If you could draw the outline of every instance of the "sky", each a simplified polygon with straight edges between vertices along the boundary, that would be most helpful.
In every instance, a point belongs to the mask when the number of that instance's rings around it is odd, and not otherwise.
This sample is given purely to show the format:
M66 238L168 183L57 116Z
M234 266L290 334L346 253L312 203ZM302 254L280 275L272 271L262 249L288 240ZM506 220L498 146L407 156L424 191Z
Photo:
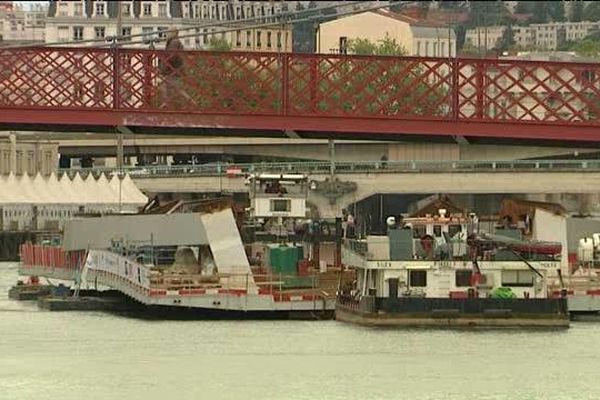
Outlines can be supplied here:
M32 4L41 4L48 3L48 1L26 1L12 0L13 4L24 4L28 9L31 5Z

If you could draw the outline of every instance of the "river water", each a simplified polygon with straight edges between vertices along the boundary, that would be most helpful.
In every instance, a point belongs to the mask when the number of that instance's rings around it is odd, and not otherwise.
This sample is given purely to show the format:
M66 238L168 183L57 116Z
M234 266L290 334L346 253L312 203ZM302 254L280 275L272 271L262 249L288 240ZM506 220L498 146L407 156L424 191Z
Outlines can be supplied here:
M316 322L291 321L271 322L147 321L101 313L78 312L56 313L38 310L34 303L7 300L7 289L17 280L16 264L0 264L0 399L36 400L189 399L430 399L597 399L600 395L600 381L597 370L600 357L600 323L574 323L571 329L557 332L531 331L476 331L386 330L356 327L332 321Z

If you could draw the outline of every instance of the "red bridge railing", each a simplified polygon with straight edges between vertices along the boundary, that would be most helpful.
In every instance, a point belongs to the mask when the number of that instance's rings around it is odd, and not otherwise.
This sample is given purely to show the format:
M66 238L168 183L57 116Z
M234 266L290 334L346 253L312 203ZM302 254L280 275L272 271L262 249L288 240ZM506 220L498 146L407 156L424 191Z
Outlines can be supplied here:
M480 122L508 122L595 126L599 124L600 102L600 64L578 63L402 57L388 57L192 51L172 52L134 49L44 48L0 49L0 109L117 110L131 112L184 112L189 114L368 118L372 119Z

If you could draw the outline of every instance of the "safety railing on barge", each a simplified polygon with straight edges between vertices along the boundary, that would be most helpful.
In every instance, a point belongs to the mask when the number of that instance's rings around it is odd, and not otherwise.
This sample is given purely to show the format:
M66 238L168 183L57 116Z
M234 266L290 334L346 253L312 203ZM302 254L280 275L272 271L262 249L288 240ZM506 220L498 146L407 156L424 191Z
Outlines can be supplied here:
M337 273L329 274L290 275L273 273L243 274L220 274L209 275L162 272L108 251L89 250L65 252L62 248L25 243L21 247L21 273L27 273L62 279L69 275L75 280L85 274L91 280L97 280L101 283L123 291L141 301L144 296L151 297L179 296L224 295L241 296L251 294L272 296L273 300L281 302L292 301L315 301L334 297L339 277ZM230 282L243 282L247 284L240 286ZM256 289L251 291L250 282L256 285Z

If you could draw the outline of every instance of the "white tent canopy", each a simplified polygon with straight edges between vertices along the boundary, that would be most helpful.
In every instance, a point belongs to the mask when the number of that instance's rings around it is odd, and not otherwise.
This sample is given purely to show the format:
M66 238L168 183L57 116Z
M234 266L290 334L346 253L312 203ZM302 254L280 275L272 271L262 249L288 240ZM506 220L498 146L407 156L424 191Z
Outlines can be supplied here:
M136 186L129 176L125 176L120 182L116 175L109 181L103 174L97 179L90 175L85 180L77 173L72 180L65 174L59 179L53 174L48 177L43 177L38 174L35 178L28 175L17 177L11 174L0 178L0 205L13 204L57 204L80 205L114 205L119 204L134 206L142 206L147 202L147 198ZM119 183L122 189L119 192Z

